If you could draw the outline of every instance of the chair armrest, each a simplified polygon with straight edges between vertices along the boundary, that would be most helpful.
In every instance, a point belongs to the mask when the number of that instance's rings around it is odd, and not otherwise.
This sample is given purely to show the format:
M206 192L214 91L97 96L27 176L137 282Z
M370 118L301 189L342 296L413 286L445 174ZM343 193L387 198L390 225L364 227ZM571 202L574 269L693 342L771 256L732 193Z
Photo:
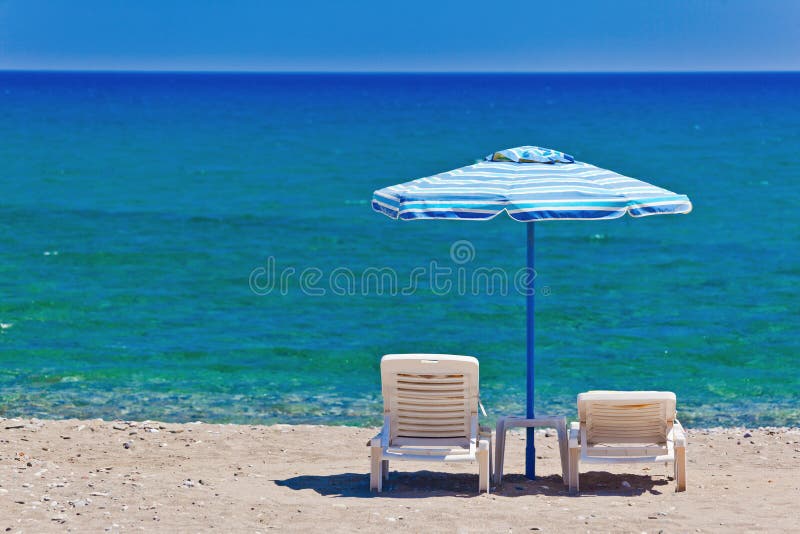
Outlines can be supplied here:
M685 431L682 426L680 422L676 419L673 425L673 433L674 445L677 447L686 447L687 441Z
M367 443L367 447L388 447L389 443L390 429L390 417L387 415L385 415L384 424L380 432L374 437L370 439Z
M580 446L578 441L580 433L580 422L571 422L569 430L569 448L579 448Z
M381 445L382 435L382 431L372 438L366 443L367 447L380 447Z

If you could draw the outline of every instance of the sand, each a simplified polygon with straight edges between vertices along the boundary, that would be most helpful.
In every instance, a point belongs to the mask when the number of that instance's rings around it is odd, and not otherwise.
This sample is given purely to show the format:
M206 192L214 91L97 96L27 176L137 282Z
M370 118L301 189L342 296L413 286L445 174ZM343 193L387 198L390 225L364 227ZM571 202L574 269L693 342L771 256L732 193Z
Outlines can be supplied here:
M365 532L723 532L800 531L800 429L735 429L689 430L688 491L677 494L662 465L586 466L592 471L581 476L582 495L570 498L560 478L556 437L537 433L538 479L530 482L522 477L523 443L521 432L509 436L504 484L488 495L477 495L477 465L394 463L387 489L378 496L368 493L368 441L376 429L290 425L258 426L76 420L0 419L0 532L94 532L151 531L174 532L266 532L270 531Z

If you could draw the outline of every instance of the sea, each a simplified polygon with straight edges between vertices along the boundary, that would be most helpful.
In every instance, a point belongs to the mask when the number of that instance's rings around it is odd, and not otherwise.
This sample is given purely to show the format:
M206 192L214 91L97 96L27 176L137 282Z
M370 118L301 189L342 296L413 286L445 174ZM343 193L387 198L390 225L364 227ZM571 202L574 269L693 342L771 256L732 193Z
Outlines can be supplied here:
M4 417L139 419L255 424L286 423L374 425L383 420L379 365L382 354L407 352L466 354L479 358L481 398L490 419L525 412L526 300L515 282L526 261L526 226L502 214L489 222L395 221L371 210L371 196L376 189L474 163L493 151L526 144L547 147L688 196L695 207L690 214L600 221L546 221L535 223L535 400L537 413L576 416L575 395L590 389L671 390L677 394L679 418L690 427L798 425L800 403L800 73L540 74L331 74L35 72L0 72L0 415Z

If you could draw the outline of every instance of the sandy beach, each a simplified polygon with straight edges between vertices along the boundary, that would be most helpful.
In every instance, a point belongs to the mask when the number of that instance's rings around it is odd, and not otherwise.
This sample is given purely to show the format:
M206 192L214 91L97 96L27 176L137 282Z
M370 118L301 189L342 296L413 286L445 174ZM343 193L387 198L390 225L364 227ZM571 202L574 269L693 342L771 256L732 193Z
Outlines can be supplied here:
M471 465L393 464L387 491L377 496L368 492L368 441L376 429L298 425L261 426L77 420L0 419L0 532L118 532L135 530L173 532L359 531L456 532L789 532L800 526L800 429L782 428L689 430L688 491L679 494L661 466L609 466L581 475L582 496L568 497L559 472L556 438L542 429L537 438L539 480L528 481L522 477L523 443L521 432L509 437L504 484L488 495L477 495L477 468Z

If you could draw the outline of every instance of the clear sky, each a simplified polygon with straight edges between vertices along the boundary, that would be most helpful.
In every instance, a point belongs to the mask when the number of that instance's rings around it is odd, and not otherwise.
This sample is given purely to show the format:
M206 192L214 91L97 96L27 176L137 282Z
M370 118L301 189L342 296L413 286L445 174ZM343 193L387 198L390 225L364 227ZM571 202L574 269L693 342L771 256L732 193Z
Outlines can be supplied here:
M156 0L0 0L0 69L249 70L308 71L581 71L800 70L800 0L624 0L496 1L378 0L359 2L343 0Z

